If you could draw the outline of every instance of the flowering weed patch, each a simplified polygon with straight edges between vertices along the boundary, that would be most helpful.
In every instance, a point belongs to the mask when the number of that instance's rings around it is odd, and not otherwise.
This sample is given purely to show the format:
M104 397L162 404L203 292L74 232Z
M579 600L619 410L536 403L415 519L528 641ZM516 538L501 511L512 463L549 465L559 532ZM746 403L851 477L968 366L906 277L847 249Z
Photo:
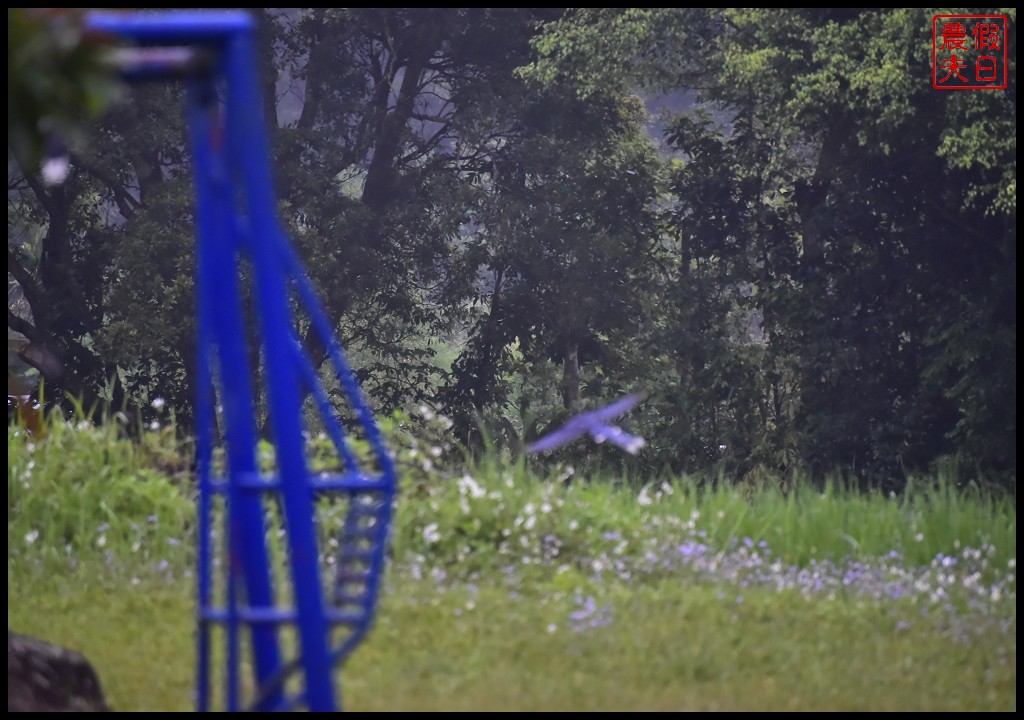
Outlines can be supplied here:
M916 487L901 497L843 491L838 484L796 484L787 494L770 488L753 495L684 478L638 487L613 479L581 479L567 466L540 475L527 461L490 456L475 464L459 463L406 435L400 456L408 469L396 509L387 579L377 626L340 676L347 710L1014 710L1016 701L1016 524L1014 499L955 489L955 477ZM9 627L81 650L94 660L117 710L183 710L191 708L194 627L192 502L190 482L166 476L174 436L155 428L141 445L119 438L115 429L64 424L38 443L9 427ZM317 525L326 538L324 565L329 568L342 508L323 501ZM268 536L274 557L280 557L281 532L268 505ZM332 464L313 441L311 452L314 468Z

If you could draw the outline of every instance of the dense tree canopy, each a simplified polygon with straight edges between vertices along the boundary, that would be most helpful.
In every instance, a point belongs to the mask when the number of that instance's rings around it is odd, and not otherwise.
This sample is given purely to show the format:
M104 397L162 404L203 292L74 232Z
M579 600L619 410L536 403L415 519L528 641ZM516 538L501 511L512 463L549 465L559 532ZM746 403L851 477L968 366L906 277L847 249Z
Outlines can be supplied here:
M543 55L525 72L544 81L575 80L584 96L609 82L625 88L637 83L694 89L721 124L717 129L684 116L671 128L669 140L680 155L673 225L681 232L680 335L678 378L688 384L708 372L702 387L683 391L692 405L718 381L729 398L743 397L732 412L723 400L711 401L703 413L711 431L706 443L690 442L691 451L719 440L729 455L723 418L742 439L737 460L743 463L842 465L892 478L950 453L990 470L1015 473L1015 335L1015 38L1009 34L1009 88L1004 92L942 93L930 88L931 10L637 10L583 9L547 27L537 44ZM738 310L758 323L756 346L727 326ZM726 380L731 366L744 364L759 377L753 384Z
M259 10L265 93L281 212L372 401L382 412L428 404L452 416L466 439L484 421L497 441L514 446L574 412L639 388L649 398L628 421L649 443L632 463L645 471L720 471L734 479L841 468L872 484L899 487L910 474L953 459L970 475L1015 483L1015 10L990 11L1010 16L1006 91L938 92L931 83L932 9L390 9ZM52 382L64 391L144 406L158 395L174 404L186 429L193 395L192 191L178 86L139 86L72 145L71 175L59 186L41 182L32 143L9 135L9 329L52 349L65 371ZM685 91L688 108L664 120L665 137L652 137L645 103L668 91ZM574 445L554 457L579 461L621 460L606 450ZM67 92L50 105L82 102Z

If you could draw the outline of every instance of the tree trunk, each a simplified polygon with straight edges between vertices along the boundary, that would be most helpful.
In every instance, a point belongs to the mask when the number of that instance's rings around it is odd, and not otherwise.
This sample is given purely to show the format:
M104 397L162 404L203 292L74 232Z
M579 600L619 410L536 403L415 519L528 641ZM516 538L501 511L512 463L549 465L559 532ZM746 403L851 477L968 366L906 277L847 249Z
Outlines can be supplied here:
M572 416L580 412L580 374L578 358L578 342L571 340L566 342L563 358L562 390L564 406Z

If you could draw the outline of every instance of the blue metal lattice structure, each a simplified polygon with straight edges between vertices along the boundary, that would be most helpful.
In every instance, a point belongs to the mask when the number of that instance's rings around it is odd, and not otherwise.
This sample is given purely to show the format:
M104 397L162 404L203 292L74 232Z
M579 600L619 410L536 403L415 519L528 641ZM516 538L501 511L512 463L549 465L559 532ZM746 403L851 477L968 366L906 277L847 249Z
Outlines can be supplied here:
M341 704L334 685L335 669L352 651L370 627L375 610L396 483L396 470L324 312L277 218L254 48L255 21L244 11L90 12L87 22L90 31L109 35L123 44L116 64L128 79L183 79L187 85L187 109L196 187L198 344L197 461L199 479L198 560L197 709L254 710L338 710ZM292 308L296 297L324 347L372 452L373 472L362 469L314 368L300 344ZM243 263L251 269L277 470L273 476L260 475L258 441L241 273ZM343 465L337 474L311 474L306 461L301 408L306 391L313 397ZM334 562L324 564L316 524L316 506L324 498L346 509ZM227 472L224 478L212 477L216 388L220 389ZM274 553L266 515L277 507L282 511L287 541L282 558Z

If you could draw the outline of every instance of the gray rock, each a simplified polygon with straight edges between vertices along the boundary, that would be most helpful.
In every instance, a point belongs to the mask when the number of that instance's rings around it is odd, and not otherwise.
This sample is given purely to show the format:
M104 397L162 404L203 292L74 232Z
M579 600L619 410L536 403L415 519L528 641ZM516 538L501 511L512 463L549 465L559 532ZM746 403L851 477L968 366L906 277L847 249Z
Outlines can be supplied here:
M8 712L27 712L110 711L103 694L98 675L87 659L77 652L34 638L9 631L8 655L9 661Z

